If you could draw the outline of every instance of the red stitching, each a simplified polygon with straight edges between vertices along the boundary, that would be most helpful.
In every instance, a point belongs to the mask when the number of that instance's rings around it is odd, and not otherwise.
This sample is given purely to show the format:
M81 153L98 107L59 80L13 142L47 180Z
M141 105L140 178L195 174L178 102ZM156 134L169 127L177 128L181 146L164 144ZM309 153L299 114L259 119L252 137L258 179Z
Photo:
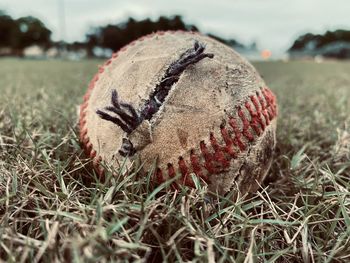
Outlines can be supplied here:
M267 103L265 103L265 101L259 92L257 90L256 94L259 102L261 106L261 110L262 114L264 117L266 126L268 126L270 122L269 117L267 111Z
M200 149L204 158L205 161L204 166L207 169L209 173L216 173L216 171L213 166L213 163L214 159L212 155L213 154L210 154L204 141L201 141L200 144Z
M90 93L88 91L83 97L83 101L86 102L88 101L90 97ZM86 105L86 106L87 108L87 104L86 104L84 105L83 103L84 106L83 107Z
M112 63L112 59L108 59L106 63L105 62L104 66L107 66Z
M163 183L165 181L164 178L163 173L162 175L162 170L159 168L157 168L155 173L154 174L155 178L155 182L159 184Z
M168 174L170 178L172 178L176 176L176 173L174 168L172 164L170 163L169 162L167 166L168 170Z
M258 136L262 135L261 134L261 132L257 118L257 113L255 113L252 109L251 105L247 100L245 103L245 106L248 110L251 116L251 118L250 125ZM254 140L253 138L252 140Z
M228 160L226 160L224 153L218 143L213 133L210 133L210 141L213 148L215 152L214 157L215 161L222 164L224 168L225 167L228 167L230 163Z
M129 46L133 46L138 42L135 40L131 42L130 41Z
M84 147L87 148L88 144L90 141L89 142L89 138L86 134L85 137L82 138L82 142L84 143Z
M194 150L192 149L190 153L190 159L192 167L194 173L205 181L208 182L208 176L204 175L202 171L201 164L200 164L198 156L196 155Z
M189 170L187 166L185 161L181 155L178 162L179 169L182 175L182 183L185 185L192 187L194 187L194 184L191 177L190 178Z
M268 105L271 105L271 107L269 107L268 112L270 120L271 120L277 115L277 111L276 100L275 96L269 89L265 88L263 89L262 90L263 94L266 100Z
M255 118L258 123L259 123L262 130L263 131L265 130L266 126L262 118L262 112L261 114L262 105L259 105L259 103L258 98L254 96L250 96L250 98L255 108Z
M84 127L80 129L80 137L83 138L87 135L87 129L88 128Z
M238 116L239 116L241 120L243 125L243 129L241 133L251 142L254 141L254 136L250 133L249 129L251 125L250 126L250 122L247 119L240 106L238 106Z
M169 178L174 178L176 176L176 172L172 164L170 163L169 162L167 166L168 174ZM177 188L178 190L178 186L176 182L173 182L171 185L172 188L176 190ZM161 183L166 181L167 180L164 177L161 179ZM158 171L158 169L162 170L159 168L157 168ZM158 174L159 176L159 171Z
M81 114L82 118L85 118L86 116L86 111L84 109L83 112Z
M87 108L88 104L86 103L82 104L80 107L80 111L83 111ZM85 115L84 117L86 117Z
M90 153L90 158L94 159L96 156L97 152L94 150L93 149Z
M234 143L232 139L231 139L228 131L225 127L225 125L222 125L220 126L221 134L226 145L224 151L229 154L232 158L235 158L236 156L236 154L233 148Z
M188 169L186 164L182 156L180 156L179 159L178 163L181 174L184 176L188 174Z
M269 89L265 87L256 92L256 94L249 96L249 100L245 101L243 105L251 116L249 121L241 106L237 108L236 116L229 117L227 121L230 126L221 125L220 128L222 138L225 145L221 146L218 142L213 133L210 133L209 139L211 148L214 150L212 154L203 140L199 144L200 154L196 155L194 149L191 150L189 163L191 164L191 170L187 165L185 160L180 156L178 166L179 171L182 175L182 183L194 187L193 180L189 177L191 171L197 176L203 179L204 181L209 182L208 174L204 173L204 168L210 174L220 173L225 168L229 166L231 160L237 157L237 153L242 152L246 150L247 146L243 139L246 138L251 144L266 128L272 119L276 117L277 111L276 97ZM152 37L156 35L160 36L168 33L172 34L176 33L193 34L197 32L173 31L163 31L144 36L120 49L118 52L112 54L112 56L104 65L100 67L97 74L93 77L83 98L83 102L80 108L79 128L80 130L79 136L85 153L93 159L93 166L100 178L104 176L104 169L100 164L102 159L93 148L93 146L88 136L88 130L86 126L86 111L91 93L99 79L99 75L103 73L108 66L118 57L120 53L126 51L128 47ZM163 174L163 170L158 167L154 173L154 179L158 184L163 183L166 179ZM176 174L176 170L170 162L167 167L167 173L169 178L173 178ZM237 125L237 119L240 119L242 123L242 129ZM172 187L178 189L177 184L173 182ZM254 131L256 135L251 134L250 129ZM237 152L233 146L237 146ZM203 164L200 159L204 160Z
M246 147L241 138L242 136L242 132L240 131L236 122L233 118L230 118L229 121L230 126L232 127L234 132L235 136L233 141L235 145L239 147L240 151L244 151L246 148Z

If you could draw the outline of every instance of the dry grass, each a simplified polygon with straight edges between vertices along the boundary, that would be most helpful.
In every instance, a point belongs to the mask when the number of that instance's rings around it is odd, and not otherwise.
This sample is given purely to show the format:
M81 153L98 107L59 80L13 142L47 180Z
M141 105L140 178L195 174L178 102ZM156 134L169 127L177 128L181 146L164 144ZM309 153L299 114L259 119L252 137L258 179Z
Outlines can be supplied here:
M164 192L165 185L155 188L149 185L149 176L141 176L135 172L124 178L109 177L104 184L97 179L79 145L76 126L75 105L79 103L88 83L96 69L97 61L78 62L1 60L0 67L0 259L9 262L79 262L136 261L251 262L348 262L350 258L350 160L349 156L350 64L334 62L315 64L310 62L272 63L260 63L256 65L278 97L280 106L277 149L269 180L257 194L248 199L225 197L208 198L204 189L185 189L175 192Z

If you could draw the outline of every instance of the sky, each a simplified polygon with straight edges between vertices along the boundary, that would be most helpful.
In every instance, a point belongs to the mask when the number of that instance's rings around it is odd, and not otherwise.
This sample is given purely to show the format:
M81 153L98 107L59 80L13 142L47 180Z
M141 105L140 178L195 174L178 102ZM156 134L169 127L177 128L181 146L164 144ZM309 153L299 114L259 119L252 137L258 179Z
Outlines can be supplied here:
M16 18L21 16L32 15L42 20L53 32L53 40L64 39L68 41L83 40L86 32L93 26L121 22L131 16L137 19L142 19L148 17L155 19L162 15L168 15L181 14L186 22L195 24L203 33L213 33L226 38L233 38L245 44L256 41L260 49L269 49L276 54L282 53L291 46L293 42L299 35L307 32L320 33L341 28L350 30L350 0L215 0L116 0L0 0L0 9L4 10L10 15Z

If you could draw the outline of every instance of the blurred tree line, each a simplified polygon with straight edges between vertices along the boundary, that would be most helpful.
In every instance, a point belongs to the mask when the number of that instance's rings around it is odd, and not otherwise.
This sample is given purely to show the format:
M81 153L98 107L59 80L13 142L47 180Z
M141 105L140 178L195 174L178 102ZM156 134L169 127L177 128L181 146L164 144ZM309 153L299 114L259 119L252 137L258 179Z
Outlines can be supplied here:
M153 32L171 30L199 31L195 25L185 23L181 16L177 15L169 17L160 16L157 20L153 21L149 18L138 21L131 17L126 21L121 23L104 25L91 28L86 35L86 40L82 42L65 43L63 42L53 42L51 39L51 31L46 27L42 21L34 17L30 16L14 19L4 12L0 10L0 48L7 48L11 49L11 55L22 55L25 48L31 46L36 45L41 47L46 50L51 47L55 47L59 49L63 48L70 51L86 50L88 57L94 56L94 49L97 47L116 51L128 43L142 36ZM244 45L233 39L226 39L210 34L210 36L230 46L243 48Z
M199 31L195 25L185 23L181 16L177 15L169 17L161 16L155 21L149 19L137 20L130 18L124 22L116 24L110 24L94 27L87 32L85 41L69 43L61 42L55 42L51 40L51 32L42 21L32 16L21 17L17 19L13 18L5 12L0 10L0 55L11 55L22 56L24 48L36 45L46 50L53 46L59 50L66 50L75 52L83 50L90 57L95 56L94 51L96 47L109 50L116 51L128 43L144 35L159 31L172 30ZM344 30L338 30L334 31L327 31L324 35L308 33L297 38L288 50L289 54L301 54L301 56L314 56L321 55L326 57L345 58L350 58L350 31ZM254 43L248 47L240 43L234 39L225 39L209 33L208 35L234 48L257 50Z
M153 21L148 18L143 20L137 21L133 18L129 18L126 22L114 25L113 24L109 24L105 26L96 27L90 30L90 32L86 35L87 39L87 46L90 54L93 47L98 46L111 49L115 52L125 45L138 38L147 34L158 31L173 30L198 31L198 29L195 25L187 24L183 21L181 16L177 15L169 18L162 16L157 19L159 20Z
M40 20L36 18L31 16L21 17L17 19L14 19L3 11L0 10L0 48L11 48L11 55L20 55L23 49L29 46L34 45L38 45L48 48L51 44L51 32Z
M160 16L157 20L153 21L148 18L138 21L131 17L125 22L117 24L110 24L92 28L86 35L86 46L89 56L93 56L93 50L96 46L113 50L115 52L132 41L137 39L142 36L158 31L176 30L193 31L199 31L195 25L191 24L186 24L180 15L176 15L170 17ZM219 41L233 47L244 47L244 45L233 39L224 39L209 33L211 37L215 38Z
M296 39L288 51L291 54L301 54L305 55L314 56L320 55L326 57L331 57L341 59L350 58L350 31L346 30L337 30L335 31L328 31L324 34L315 34L309 33L302 35Z

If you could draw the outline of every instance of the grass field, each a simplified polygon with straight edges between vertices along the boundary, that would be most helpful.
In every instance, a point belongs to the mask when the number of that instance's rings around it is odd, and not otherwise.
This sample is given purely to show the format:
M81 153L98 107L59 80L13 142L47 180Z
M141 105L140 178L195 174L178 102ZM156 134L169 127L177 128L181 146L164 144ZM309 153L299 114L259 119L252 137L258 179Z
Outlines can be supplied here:
M278 141L275 157L268 181L257 194L248 199L224 197L218 197L206 202L205 189L167 193L158 193L159 188L148 187L147 178L132 173L126 178L110 178L104 183L99 182L79 146L76 123L76 105L80 103L89 81L97 70L98 61L69 62L59 61L28 61L4 59L0 63L0 259L9 262L70 262L144 261L153 262L170 261L217 262L350 262L350 252L350 62L327 62L319 64L311 62L260 62L256 66L270 87L277 95L279 104Z

